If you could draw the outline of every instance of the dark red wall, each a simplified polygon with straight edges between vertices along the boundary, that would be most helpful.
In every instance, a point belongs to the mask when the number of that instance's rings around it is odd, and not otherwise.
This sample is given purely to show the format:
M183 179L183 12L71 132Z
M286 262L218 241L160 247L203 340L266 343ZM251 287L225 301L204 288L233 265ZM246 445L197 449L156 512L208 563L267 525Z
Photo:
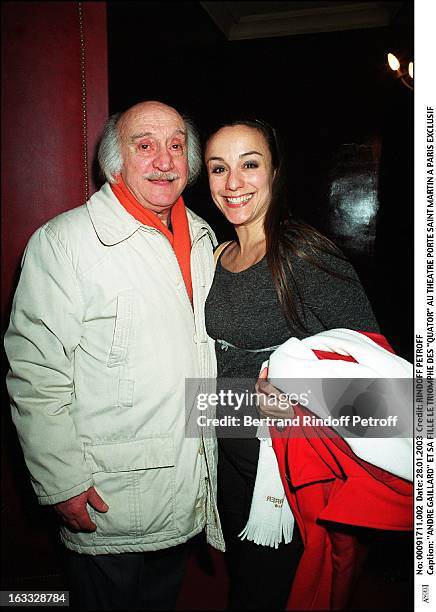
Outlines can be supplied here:
M8 2L2 4L2 182L3 294L2 309L7 311L16 268L27 240L36 228L49 218L84 201L84 187L82 113L81 54L79 19L79 2ZM87 2L82 4L85 46L87 136L89 157L93 154L98 136L108 111L107 88L106 2ZM90 175L92 192L95 188Z
M7 324L11 301L19 271L20 259L29 237L42 223L59 213L84 202L87 177L90 194L96 189L92 174L92 161L97 141L108 112L107 75L106 2L7 2L2 5L2 332ZM31 489L14 430L10 422L7 395L2 381L2 460L3 579L10 588L15 585L30 588L33 582L42 587L58 574L58 545L51 529L52 515L48 509L38 507ZM89 166L86 174L84 165L85 140ZM82 74L83 66L86 97L83 99ZM84 109L86 113L86 139L83 132ZM81 46L80 9L82 13L83 34ZM2 357L2 379L7 365Z

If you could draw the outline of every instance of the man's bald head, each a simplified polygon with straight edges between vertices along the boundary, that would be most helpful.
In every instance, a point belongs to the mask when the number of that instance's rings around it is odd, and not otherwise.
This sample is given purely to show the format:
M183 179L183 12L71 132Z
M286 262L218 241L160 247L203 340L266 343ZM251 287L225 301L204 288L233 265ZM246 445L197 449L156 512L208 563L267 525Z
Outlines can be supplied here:
M145 101L135 104L119 115L118 128L120 130L124 124L139 116L146 115L157 116L173 116L184 123L184 120L178 111L172 107L164 103L157 101Z

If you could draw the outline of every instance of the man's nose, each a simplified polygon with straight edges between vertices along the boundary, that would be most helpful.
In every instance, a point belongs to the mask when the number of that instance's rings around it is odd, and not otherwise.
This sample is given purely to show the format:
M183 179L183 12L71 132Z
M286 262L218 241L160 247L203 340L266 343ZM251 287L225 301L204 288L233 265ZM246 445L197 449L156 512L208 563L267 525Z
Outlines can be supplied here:
M243 185L243 181L241 176L238 170L234 170L236 171L229 171L226 184L227 189L231 190L233 191L238 189Z
M171 154L165 147L158 152L153 161L154 167L162 171L166 171L171 170L174 166L173 160Z

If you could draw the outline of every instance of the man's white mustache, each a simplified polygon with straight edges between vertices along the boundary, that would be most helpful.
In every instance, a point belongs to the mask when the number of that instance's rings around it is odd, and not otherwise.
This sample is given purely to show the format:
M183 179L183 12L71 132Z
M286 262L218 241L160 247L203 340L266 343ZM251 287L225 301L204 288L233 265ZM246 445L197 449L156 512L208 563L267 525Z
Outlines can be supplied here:
M146 173L145 178L149 180L175 180L179 178L179 175L175 173L168 172L168 173L155 172L153 173L147 174Z

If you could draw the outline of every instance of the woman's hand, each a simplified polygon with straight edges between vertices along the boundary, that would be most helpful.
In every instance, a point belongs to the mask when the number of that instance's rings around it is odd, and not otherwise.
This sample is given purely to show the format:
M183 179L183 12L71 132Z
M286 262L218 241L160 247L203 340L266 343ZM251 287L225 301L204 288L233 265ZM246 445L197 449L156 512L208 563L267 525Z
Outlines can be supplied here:
M294 410L291 402L287 395L276 388L267 379L268 369L264 368L261 372L255 386L258 402L258 409L262 416L278 419L288 419L294 417Z

